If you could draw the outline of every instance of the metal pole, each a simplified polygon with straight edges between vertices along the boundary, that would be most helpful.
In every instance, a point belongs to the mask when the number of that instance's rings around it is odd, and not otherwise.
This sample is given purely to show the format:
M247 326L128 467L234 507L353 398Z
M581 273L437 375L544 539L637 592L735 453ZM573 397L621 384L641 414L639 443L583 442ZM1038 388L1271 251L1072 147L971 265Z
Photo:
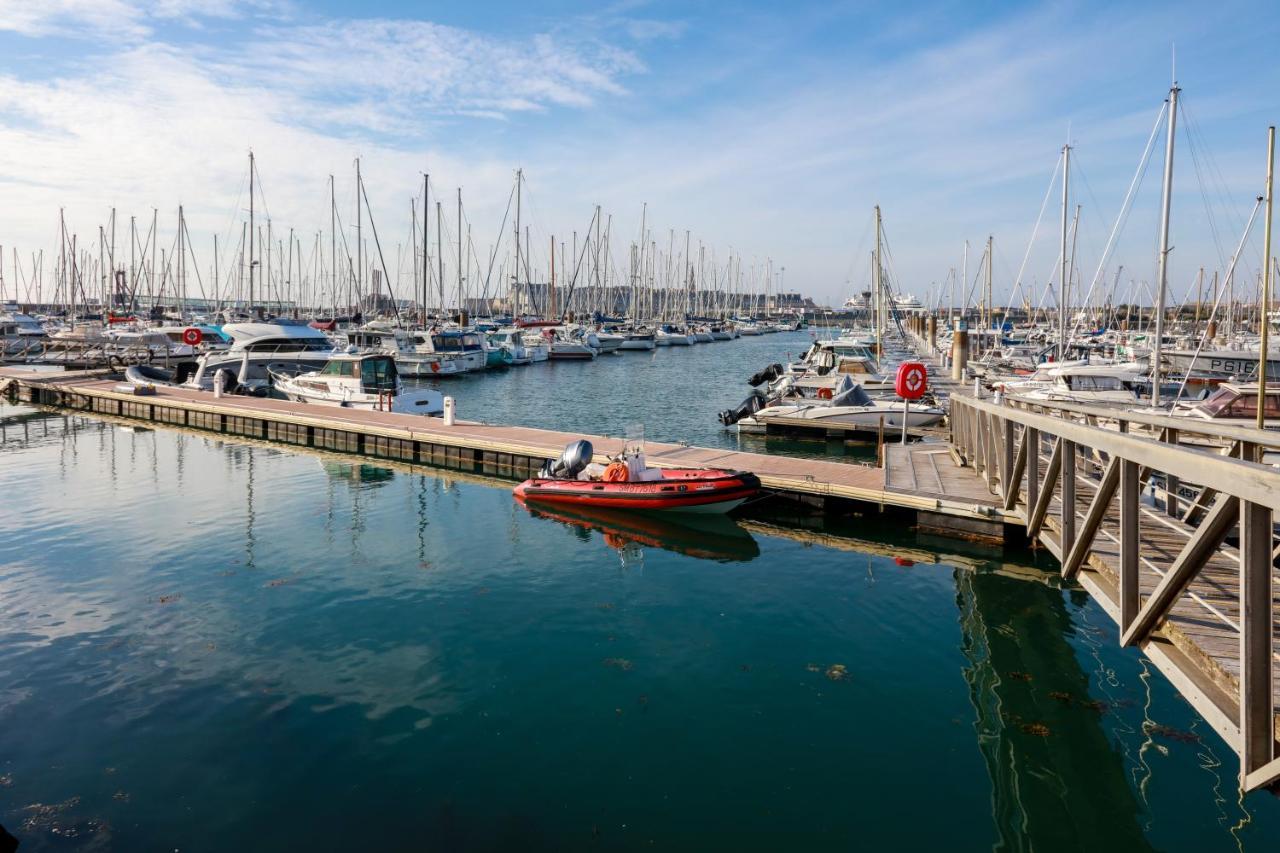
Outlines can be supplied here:
M1058 350L1058 361L1065 361L1067 352L1067 333L1068 257L1067 250L1069 195L1069 159L1070 145L1063 145L1063 165L1060 255L1059 345Z
M1168 242L1177 110L1177 97L1180 90L1175 83L1170 89L1166 154L1162 200L1161 231L1158 261L1158 284L1152 371L1152 407L1159 407L1161 400L1161 365L1167 271Z
M1258 394L1256 427L1260 430L1264 428L1266 400L1269 323L1268 311L1270 299L1272 274L1271 255L1273 201L1273 183L1275 140L1275 127L1271 126L1268 131L1268 161L1265 193L1266 201L1264 232L1264 266L1263 293L1261 302L1260 349L1258 373Z

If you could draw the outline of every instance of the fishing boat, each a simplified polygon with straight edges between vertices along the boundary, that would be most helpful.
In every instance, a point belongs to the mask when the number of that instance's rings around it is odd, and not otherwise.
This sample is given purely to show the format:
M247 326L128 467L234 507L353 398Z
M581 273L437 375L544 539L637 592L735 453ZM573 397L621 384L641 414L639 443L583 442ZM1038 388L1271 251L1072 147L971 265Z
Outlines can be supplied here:
M568 444L558 459L546 462L537 476L518 485L514 491L516 498L528 504L587 507L598 509L722 513L732 510L759 492L760 482L754 474L720 469L660 469L647 466L641 450L625 450L606 465L593 462L594 450L590 442L581 440Z
M276 392L294 401L339 407L426 415L442 413L443 409L443 394L432 389L406 390L398 375L395 358L387 354L356 353L334 354L320 370L294 374L272 370L271 376Z

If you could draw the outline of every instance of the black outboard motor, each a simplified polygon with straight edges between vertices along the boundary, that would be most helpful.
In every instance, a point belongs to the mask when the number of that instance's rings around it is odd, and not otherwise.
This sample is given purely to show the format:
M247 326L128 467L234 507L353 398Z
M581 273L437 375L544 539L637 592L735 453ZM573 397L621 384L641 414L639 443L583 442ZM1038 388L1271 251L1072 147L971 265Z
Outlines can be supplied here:
M776 363L753 375L748 381L748 385L756 387L764 383L772 381L783 374L783 365Z
M764 405L764 396L758 391L753 391L751 395L747 398L736 408L723 411L717 416L724 426L730 426L760 410Z
M558 459L545 461L537 476L541 479L574 479L592 460L594 453L593 445L585 440L578 440L567 445Z
M236 393L239 383L235 372L227 368L220 368L214 373L216 378L217 373L222 373L224 378L223 393L228 395Z

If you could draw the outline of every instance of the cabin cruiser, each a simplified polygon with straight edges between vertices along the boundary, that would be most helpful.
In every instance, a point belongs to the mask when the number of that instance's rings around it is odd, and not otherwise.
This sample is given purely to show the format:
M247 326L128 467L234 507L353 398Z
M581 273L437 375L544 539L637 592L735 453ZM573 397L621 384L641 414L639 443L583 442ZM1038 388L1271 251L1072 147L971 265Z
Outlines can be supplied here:
M765 433L769 418L797 419L832 428L896 427L901 428L905 417L907 427L933 426L943 419L945 412L942 408L924 403L872 399L862 387L843 376L829 396L806 397L801 393L766 402L764 396L757 391L736 409L722 412L719 417L723 424L744 433Z
M657 346L690 346L698 342L695 337L668 324L662 324L655 333L655 339Z
M433 389L406 390L397 372L395 358L390 355L352 352L332 355L321 369L307 372L271 371L275 391L289 399L300 402L339 407L425 415L438 414L443 411L443 394Z
M489 332L487 336L491 346L504 350L507 355L505 363L518 366L530 364L533 359L533 355L525 344L522 330L514 327L506 327Z
M1109 406L1131 406L1139 400L1139 391L1145 384L1146 365L1132 362L1119 364L1064 363L1056 366L1044 365L1028 380L1021 382L1005 382L998 385L1008 394L1030 401L1057 402Z
M47 337L44 327L34 318L18 310L15 305L0 311L0 358L24 358L39 354Z
M585 333L580 329L561 328L552 333L549 339L549 358L553 360L591 360L596 358L599 352L598 342L595 333Z
M418 344L414 347L416 352L434 354L456 360L463 371L467 372L484 370L488 362L488 353L481 335L477 332L454 329L443 329L414 335Z
M1256 384L1222 383L1205 399L1192 403L1177 403L1170 415L1191 419L1210 420L1221 423L1255 426L1257 417L1259 392ZM1280 428L1280 387L1268 386L1265 393L1264 424L1267 428Z
M656 349L656 333L644 327L636 327L627 331L619 348L623 350L640 351L650 351Z
M395 358L399 375L418 378L455 375L465 371L460 360L442 354L418 352L418 339L414 333L402 329L384 328L370 324L360 329L348 331L345 336L349 347L353 347L360 352L389 354Z
M266 321L223 325L222 331L232 338L230 348L205 352L200 361L199 368L185 385L210 391L214 377L219 370L229 371L241 386L264 388L269 386L271 372L318 370L324 366L334 351L333 341L323 332L296 320L283 318Z

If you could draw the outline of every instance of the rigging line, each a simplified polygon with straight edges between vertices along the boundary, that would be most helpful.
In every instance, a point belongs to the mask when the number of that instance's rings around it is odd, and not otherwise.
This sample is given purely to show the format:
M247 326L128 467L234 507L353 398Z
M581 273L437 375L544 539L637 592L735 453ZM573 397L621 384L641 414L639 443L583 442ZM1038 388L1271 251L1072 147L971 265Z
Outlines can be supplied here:
M1263 197L1258 197L1240 241L1224 276L1223 286L1219 288L1208 322L1213 323L1222 299L1229 289L1238 259L1243 250L1258 213L1264 201ZM1174 400L1175 402L1183 396L1187 382L1193 371L1197 360L1208 338L1207 334L1201 336L1195 352ZM1267 355L1263 354L1262 360L1265 365Z
M1023 276L1042 220L1062 165L1063 159L1060 155L1055 165L1038 215L1017 274L1014 279L1015 286L1021 286Z
M1189 133L1194 134L1198 141L1198 146L1205 163L1210 185L1216 193L1224 215L1229 217L1228 226L1234 229L1240 229L1242 220L1236 212L1233 194L1213 155L1204 132L1198 122L1186 110L1186 100L1183 96L1179 101Z
M1198 147L1194 134L1187 132L1187 147L1193 164L1193 168L1197 181L1197 188L1203 204L1210 232L1218 257L1219 264L1225 264L1226 260L1218 228L1207 189L1207 183L1201 165ZM1186 118L1184 109L1183 114L1185 124Z
M1115 243L1127 220L1135 194L1146 173L1157 136L1167 112L1169 102L1165 101L1161 106L1138 167L1132 179L1111 232L1098 263L1083 304L1087 305L1113 251Z

